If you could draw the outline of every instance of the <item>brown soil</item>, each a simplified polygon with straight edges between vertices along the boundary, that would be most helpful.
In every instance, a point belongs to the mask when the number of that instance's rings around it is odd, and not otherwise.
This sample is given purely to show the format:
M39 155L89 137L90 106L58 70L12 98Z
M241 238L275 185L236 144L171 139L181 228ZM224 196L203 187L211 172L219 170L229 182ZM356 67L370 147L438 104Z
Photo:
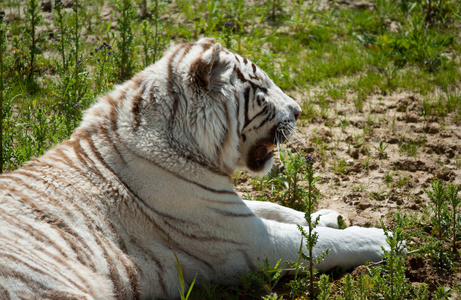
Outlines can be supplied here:
M401 211L413 216L424 223L430 223L429 199L423 189L430 189L431 180L437 179L461 185L461 128L450 115L443 117L423 117L422 95L400 91L387 96L375 95L366 100L361 111L357 110L352 100L353 94L348 95L348 99L330 102L328 117L316 117L309 122L301 118L296 135L286 147L293 151L302 151L318 160L314 165L320 181L316 184L322 195L317 209L325 208L334 209L341 213L349 225L370 226L377 226L381 220L387 225L392 225L390 215L394 212ZM452 285L461 282L461 272L448 275L437 271L427 258L409 256L407 260L407 276L415 287L424 281L433 289L440 284ZM237 189L242 197L264 193L270 201L270 194L266 191L258 191L252 186L246 175L241 175ZM380 157L378 150L381 140L386 148ZM300 94L291 95L300 102L307 97ZM344 168L334 168L338 161L344 162ZM390 174L392 179L386 183L385 178Z

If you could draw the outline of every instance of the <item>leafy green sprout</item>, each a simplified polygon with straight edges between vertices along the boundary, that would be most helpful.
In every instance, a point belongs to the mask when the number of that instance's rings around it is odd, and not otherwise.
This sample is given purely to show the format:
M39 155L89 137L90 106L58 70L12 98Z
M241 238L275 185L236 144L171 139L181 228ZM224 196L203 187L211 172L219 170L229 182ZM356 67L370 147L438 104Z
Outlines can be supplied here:
M181 289L180 292L180 296L181 300L187 300L190 296L194 286L196 279L196 277L195 277L186 293L185 288L185 282L183 273L182 269L180 265L179 259L177 255L174 250L172 250L176 261L176 266L178 274Z
M461 228L461 220L459 220L459 208L461 203L461 199L458 195L460 188L458 185L452 184L448 184L448 185L445 191L445 196L448 202L451 206L452 213L451 217L452 223L452 250L454 255L458 254L457 243L457 239L458 233Z
M4 11L0 11L0 175L3 171L3 92L4 88L3 71L4 73L3 64L3 55L5 43L4 34L4 28L3 21L5 13Z
M329 251L328 249L318 256L314 257L313 253L313 249L318 240L318 233L313 231L319 222L320 216L315 219L311 218L320 195L319 190L315 187L315 183L320 179L315 176L315 171L313 166L315 161L315 159L309 156L305 159L306 170L306 174L305 178L307 183L307 191L304 192L304 199L307 210L306 208L305 218L307 223L307 231L303 226L299 225L297 226L303 237L299 251L299 257L297 263L290 262L295 268L295 280L296 282L298 271L301 269L308 274L308 279L309 293L312 297L316 297L316 288L315 279L318 272L313 266L325 258ZM306 240L305 246L307 250L307 255L302 250L304 237ZM308 262L307 266L301 265L301 259Z
M385 152L386 149L388 148L389 144L386 144L381 140L378 146L373 146L373 149L374 147L377 152L378 150L378 158L383 159L387 158L387 154Z
M436 233L439 240L442 240L445 234L445 220L447 213L447 208L448 210L446 199L445 188L444 183L440 180L433 180L431 183L432 190L424 190L428 196L430 201L430 205L435 215L433 219L434 229Z
M318 300L327 300L331 299L331 290L332 285L329 281L329 276L325 274L321 274L320 276L319 285L318 283L319 289Z
M306 164L304 159L300 152L296 153L295 155L289 151L280 151L279 157L285 169L277 176L270 179L269 182L279 187L281 191L280 200L283 205L300 210L305 210L305 202L303 201L304 191L300 184L303 181L307 180L306 175L303 175Z
M34 80L34 75L36 68L36 56L41 52L38 46L39 42L39 36L37 33L37 28L41 20L39 0L26 0L26 6L24 10L25 15L28 22L24 31L26 38L26 42L28 45L28 50L27 81L29 89L35 90L36 88Z
M355 286L355 281L353 277L349 274L347 274L343 277L342 281L342 285L340 288L340 290L344 300L354 300L355 298L355 289L354 284Z
M384 183L388 186L393 182L393 177L395 174L392 170L388 170L385 175L384 179Z
M407 216L397 213L395 215L396 227L395 225L391 234L381 220L381 225L384 231L386 237L386 241L390 249L389 251L383 248L386 271L385 275L385 279L387 282L385 289L388 299L403 299L406 295L406 283L408 280L405 276L405 271L406 269L404 261L404 256L406 252L405 245L405 241L408 237L404 230L407 224Z

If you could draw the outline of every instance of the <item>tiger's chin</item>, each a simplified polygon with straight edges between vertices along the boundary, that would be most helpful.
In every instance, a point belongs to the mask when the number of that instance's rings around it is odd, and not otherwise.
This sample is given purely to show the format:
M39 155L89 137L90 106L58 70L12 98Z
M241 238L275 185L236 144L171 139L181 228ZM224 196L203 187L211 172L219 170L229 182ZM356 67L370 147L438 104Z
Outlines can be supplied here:
M246 160L246 166L249 171L254 175L259 176L263 176L267 174L271 169L273 165L274 159L273 157L276 146L275 144L268 140L263 140L253 145L249 150Z

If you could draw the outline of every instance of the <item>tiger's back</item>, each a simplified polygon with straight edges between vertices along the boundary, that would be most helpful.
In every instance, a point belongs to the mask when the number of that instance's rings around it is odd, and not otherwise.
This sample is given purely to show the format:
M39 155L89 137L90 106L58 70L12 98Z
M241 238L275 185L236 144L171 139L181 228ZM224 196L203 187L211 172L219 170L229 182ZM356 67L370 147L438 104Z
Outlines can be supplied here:
M122 201L125 191L116 181L111 181L108 172L89 159L84 159L85 152L72 147L72 142L66 142L53 149L41 158L32 160L22 169L0 176L0 225L1 230L0 257L0 289L5 299L53 299L57 298L62 299L85 299L89 295L99 295L100 299L110 299L114 296L121 299L133 299L138 293L136 263L126 254L124 242L117 230L118 225L110 221L106 201L108 197L114 201Z

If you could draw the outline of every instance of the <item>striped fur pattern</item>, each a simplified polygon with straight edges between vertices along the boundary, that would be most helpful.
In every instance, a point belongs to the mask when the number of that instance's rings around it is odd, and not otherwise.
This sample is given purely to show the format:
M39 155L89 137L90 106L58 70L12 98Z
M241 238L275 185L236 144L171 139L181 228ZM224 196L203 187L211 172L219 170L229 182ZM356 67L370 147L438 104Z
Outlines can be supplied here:
M212 282L223 284L236 284L241 273L257 270L257 263L267 257L272 264L279 260L297 260L301 236L295 224L305 224L303 213L269 203L244 201L234 191L230 176L235 169L244 169L257 174L265 174L272 166L272 149L290 136L300 112L300 106L280 90L261 69L248 60L223 48L212 39L203 39L196 43L173 46L161 60L103 97L85 113L83 121L70 138L40 157L29 162L22 169L0 176L0 299L118 299L177 298L180 289L173 251L178 257L188 285L196 277L197 283ZM352 227L345 230L337 230L337 212L324 210L318 230L319 240L315 253L328 249L333 249L324 262L316 267L326 270L336 266L349 267L380 258L385 239L381 230Z

